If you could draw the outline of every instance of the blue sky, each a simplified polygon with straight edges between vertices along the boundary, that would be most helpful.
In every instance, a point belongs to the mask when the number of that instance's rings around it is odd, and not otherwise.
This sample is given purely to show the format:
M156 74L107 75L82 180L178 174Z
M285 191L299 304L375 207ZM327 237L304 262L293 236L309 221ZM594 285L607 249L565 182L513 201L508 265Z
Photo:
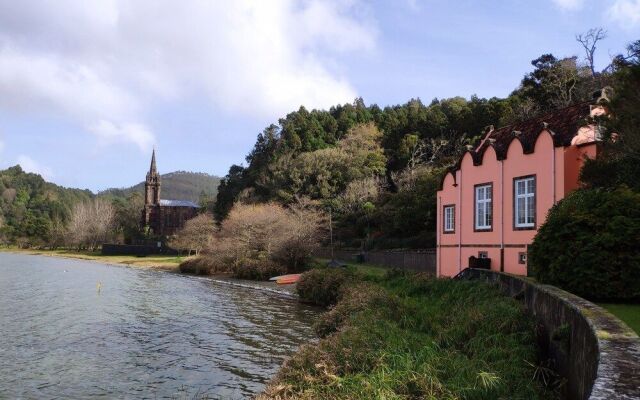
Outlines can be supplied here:
M152 147L156 145L160 172L187 170L224 175L232 163L242 163L261 129L297 107L324 108L362 96L367 104L392 105L417 97L427 102L434 98L477 95L484 97L507 96L531 68L529 61L548 51L557 56L583 55L574 35L596 26L609 31L597 52L597 63L602 67L629 42L640 39L640 0L440 1L287 0L277 1L187 1L61 0L54 2L0 0L0 168L18 163L58 184L95 190L133 185L144 178Z

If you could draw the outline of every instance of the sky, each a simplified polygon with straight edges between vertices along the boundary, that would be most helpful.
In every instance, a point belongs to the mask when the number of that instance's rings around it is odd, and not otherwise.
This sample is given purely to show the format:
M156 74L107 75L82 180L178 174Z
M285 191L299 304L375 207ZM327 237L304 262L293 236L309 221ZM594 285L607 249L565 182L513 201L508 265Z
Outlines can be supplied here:
M395 0L383 1L347 0L183 0L179 2L164 0L0 0L0 169L17 164L62 186L101 190L111 187L127 187L144 179L154 146L160 173L183 170L225 175L231 164L241 164L263 128L300 107L325 108L362 97L367 104L394 105L417 97L427 102L436 97L506 97L532 68L530 61L547 52L559 56L583 56L575 35L597 26L607 30L608 36L597 49L596 63L602 68L629 43L640 38L640 0L510 0L478 1Z

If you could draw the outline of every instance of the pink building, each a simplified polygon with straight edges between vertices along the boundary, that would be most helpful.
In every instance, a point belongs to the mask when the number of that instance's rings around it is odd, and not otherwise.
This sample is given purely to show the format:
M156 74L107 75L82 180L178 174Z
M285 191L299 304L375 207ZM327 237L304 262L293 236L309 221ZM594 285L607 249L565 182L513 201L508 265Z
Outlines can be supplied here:
M545 116L495 130L491 127L477 147L468 149L456 165L445 176L437 196L438 218L437 247L437 276L454 276L475 261L469 257L490 259L481 262L489 263L490 269L520 275L527 275L527 249L551 207L579 185L579 172L586 157L595 157L597 152L598 129L593 117L607 113L604 106L606 98L601 97L594 105L583 103L565 108Z

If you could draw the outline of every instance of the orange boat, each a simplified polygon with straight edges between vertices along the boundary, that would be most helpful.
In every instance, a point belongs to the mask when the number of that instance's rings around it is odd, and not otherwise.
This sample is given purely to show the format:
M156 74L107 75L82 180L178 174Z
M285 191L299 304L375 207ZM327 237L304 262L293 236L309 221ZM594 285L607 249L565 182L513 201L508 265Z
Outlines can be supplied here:
M278 276L271 278L270 277L270 281L274 281L278 284L292 284L297 282L302 274L290 274L286 275Z

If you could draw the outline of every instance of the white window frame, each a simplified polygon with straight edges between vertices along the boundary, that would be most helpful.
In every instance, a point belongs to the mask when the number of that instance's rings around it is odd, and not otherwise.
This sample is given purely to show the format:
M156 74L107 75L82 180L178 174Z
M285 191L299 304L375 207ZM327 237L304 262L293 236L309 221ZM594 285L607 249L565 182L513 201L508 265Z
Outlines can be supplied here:
M446 233L455 233L455 205L445 205L443 208L443 231Z
M475 201L474 214L474 225L476 231L487 231L492 229L492 213L493 209L492 198L493 185L491 182L486 184L476 185L474 188L474 197Z
M514 179L514 224L515 228L526 229L535 228L536 222L536 190L537 188L536 175ZM523 203L522 209L525 215L520 214L520 204Z

